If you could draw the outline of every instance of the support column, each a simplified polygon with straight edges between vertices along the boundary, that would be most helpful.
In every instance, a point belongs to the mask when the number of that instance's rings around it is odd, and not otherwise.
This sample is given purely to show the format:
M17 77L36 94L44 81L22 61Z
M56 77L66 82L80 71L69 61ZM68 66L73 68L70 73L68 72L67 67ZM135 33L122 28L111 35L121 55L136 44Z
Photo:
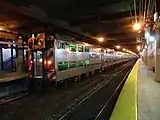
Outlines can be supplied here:
M24 65L23 60L23 41L21 37L19 37L17 47L17 53L16 66L16 72L19 73L23 73L23 63Z
M159 25L156 31L156 45L155 52L156 50L155 63L155 81L160 82L160 32Z
M147 60L148 56L148 49L145 49L144 54L144 58L143 59L145 64L147 65L148 58Z

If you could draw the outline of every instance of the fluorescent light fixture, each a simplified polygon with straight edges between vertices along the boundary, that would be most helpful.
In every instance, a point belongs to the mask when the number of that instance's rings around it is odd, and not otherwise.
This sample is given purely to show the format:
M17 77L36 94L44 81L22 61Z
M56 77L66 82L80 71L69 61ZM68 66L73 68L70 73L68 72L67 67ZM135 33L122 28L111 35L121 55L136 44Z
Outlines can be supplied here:
M149 32L145 32L145 38L149 38L150 36Z
M155 41L155 37L151 36L149 38L150 43L151 42Z
M147 46L145 44L145 49L147 49Z
M136 23L133 25L133 29L137 31L141 29L141 24L140 23Z

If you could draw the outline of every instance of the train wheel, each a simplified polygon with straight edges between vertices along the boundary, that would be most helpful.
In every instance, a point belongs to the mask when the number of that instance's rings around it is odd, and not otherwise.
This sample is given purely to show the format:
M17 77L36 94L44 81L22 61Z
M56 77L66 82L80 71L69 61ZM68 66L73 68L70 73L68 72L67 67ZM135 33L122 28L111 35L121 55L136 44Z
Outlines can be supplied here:
M89 77L89 73L86 73L85 76L86 78Z
M95 71L91 71L90 75L91 73L91 76L93 76L95 75Z
M73 80L74 82L78 82L79 78L78 80L78 76L74 77Z
M82 76L80 74L78 77L78 81L81 81L82 80Z

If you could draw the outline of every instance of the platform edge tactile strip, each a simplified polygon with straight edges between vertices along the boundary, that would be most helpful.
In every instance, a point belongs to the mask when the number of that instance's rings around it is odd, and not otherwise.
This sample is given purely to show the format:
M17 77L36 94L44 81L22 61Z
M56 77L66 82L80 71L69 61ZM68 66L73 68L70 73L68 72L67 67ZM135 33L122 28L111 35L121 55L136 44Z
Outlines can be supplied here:
M110 120L137 120L137 82L138 66L138 61L137 61L129 75L126 81L118 99L114 109L110 118Z

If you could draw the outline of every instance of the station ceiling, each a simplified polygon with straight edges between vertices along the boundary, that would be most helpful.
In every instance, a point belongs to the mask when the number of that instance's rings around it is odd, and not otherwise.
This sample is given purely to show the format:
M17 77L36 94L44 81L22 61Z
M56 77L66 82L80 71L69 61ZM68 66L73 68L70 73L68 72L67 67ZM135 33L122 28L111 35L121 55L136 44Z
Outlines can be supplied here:
M105 38L105 42L100 44L107 47L113 47L116 45L120 45L132 51L136 52L136 45L141 43L136 42L136 38L137 34L132 28L132 23L134 20L134 0L5 0L5 2L3 1L1 5L0 20L0 24L4 23L10 26L10 29L16 29L20 30L29 29L37 25L37 26L42 24L41 20L42 21L55 23L56 25L63 26L66 28L71 28L71 29L92 37L101 37L101 36ZM138 4L137 6L137 15L138 13ZM16 15L20 13L22 15ZM38 22L37 18L40 19ZM139 4L139 2L136 3Z

